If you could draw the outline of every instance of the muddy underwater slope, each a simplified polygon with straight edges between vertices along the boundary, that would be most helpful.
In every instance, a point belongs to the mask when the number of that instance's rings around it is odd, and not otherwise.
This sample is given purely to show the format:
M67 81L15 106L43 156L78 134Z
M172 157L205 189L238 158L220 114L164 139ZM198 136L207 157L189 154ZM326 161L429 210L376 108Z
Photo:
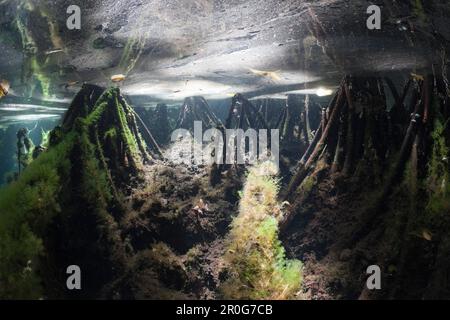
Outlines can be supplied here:
M51 132L49 148L29 165L19 178L0 192L0 298L187 299L241 298L248 299L396 299L449 298L450 239L449 198L449 97L445 80L432 74L411 77L402 89L383 78L345 77L317 123L308 121L307 108L293 119L285 108L273 127L283 128L281 150L297 151L281 155L279 172L266 163L255 165L199 166L175 165L165 158L169 145L160 146L158 141L168 141L167 137L154 138L151 128L135 112L117 88L103 89L86 83L74 99L61 124ZM258 110L240 95L233 97L229 120L222 122L207 107L197 108L214 128L238 127L233 110L262 127L270 128ZM83 269L83 290L71 291L66 288L66 268L74 263ZM180 113L179 126L190 129L195 113L188 113L207 102L199 98L186 101ZM377 264L382 272L382 290L366 290L366 268ZM388 105L387 90L394 98L394 105Z

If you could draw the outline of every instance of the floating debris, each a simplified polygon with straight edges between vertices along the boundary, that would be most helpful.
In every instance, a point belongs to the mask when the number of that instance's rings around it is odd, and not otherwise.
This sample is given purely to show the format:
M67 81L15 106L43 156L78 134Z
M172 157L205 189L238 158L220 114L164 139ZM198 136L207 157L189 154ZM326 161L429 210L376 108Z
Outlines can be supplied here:
M59 48L57 49L49 50L45 52L45 55L49 55L62 52L65 50Z

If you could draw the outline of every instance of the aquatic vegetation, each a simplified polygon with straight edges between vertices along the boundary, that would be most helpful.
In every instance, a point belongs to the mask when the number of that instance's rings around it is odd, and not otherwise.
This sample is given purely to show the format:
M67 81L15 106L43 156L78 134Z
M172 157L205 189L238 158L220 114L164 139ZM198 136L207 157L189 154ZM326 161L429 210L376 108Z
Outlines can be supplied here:
M51 130L49 130L47 131L41 128L41 141L40 145L44 148L47 148L49 146L50 140L50 136Z
M84 84L80 91L76 94L69 108L65 114L61 126L64 131L69 131L73 128L76 118L85 118L92 112L94 108L96 103L104 91L102 88L97 86L88 84Z
M301 270L302 266L300 261L294 260L286 260L285 251L278 237L278 221L282 214L281 205L277 202L278 188L278 183L274 175L274 170L269 163L263 163L250 169L240 202L239 215L233 220L228 242L227 252L224 258L228 266L230 277L221 287L225 298L238 299L286 299L293 298L300 288L302 276Z
M37 44L31 31L27 27L27 15L31 13L34 9L32 6L26 10L27 14L18 16L15 22L15 26L20 36L22 43L22 48L25 54L25 67L22 76L22 81L24 82L28 81L28 93L30 97L33 96L35 90L39 88L44 98L50 96L51 79L46 74L43 69L45 63L37 55ZM37 81L29 81L34 78Z
M426 181L429 197L427 208L428 211L435 214L447 214L450 209L450 196L449 169L448 159L450 151L447 142L446 133L448 124L448 120L445 121L438 108L437 97L433 101L433 108L435 115L433 126L434 128L431 133L431 137L433 142L430 160L428 163L428 176Z
M428 19L427 15L424 9L422 2L422 0L411 0L412 10L414 14L419 20L421 24L426 24Z
M0 260L0 298L28 298L35 299L43 297L50 292L44 292L43 285L47 279L47 271L41 268L53 253L44 251L43 242L48 245L56 240L50 237L54 219L58 219L67 223L72 219L71 215L81 215L77 219L82 219L84 213L89 213L97 221L95 225L88 225L83 227L84 231L102 226L97 232L105 233L104 238L111 238L113 222L109 212L109 208L112 200L111 193L111 187L94 154L94 147L88 140L86 131L81 128L65 136L63 141L44 153L29 165L17 181L0 191L0 237L1 241ZM91 257L97 262L107 254L98 251L99 257ZM117 246L112 246L108 255L112 255ZM56 245L70 247L70 245L61 243ZM71 225L72 231L77 228ZM76 159L72 158L76 154Z
M152 158L147 150L149 150L141 135L137 126L135 115L132 109L121 96L118 88L111 88L101 95L93 108L91 113L86 117L85 122L86 126L90 128L89 131L93 138L93 143L97 144L97 151L104 167L110 171L110 175L114 175L117 177L126 176L128 171L132 174L137 174L142 168L142 164Z
M305 179L300 186L300 187L305 193L309 193L311 191L315 184L315 181L313 176L309 176L305 178Z
M61 176L67 176L70 165L67 155L68 150L73 146L74 138L72 134L62 143L37 159L25 170L18 181L1 190L0 195L0 283L0 298L29 298L36 299L42 297L42 285L38 271L38 260L44 252L42 238L51 219L61 212L61 207L58 199L61 185Z

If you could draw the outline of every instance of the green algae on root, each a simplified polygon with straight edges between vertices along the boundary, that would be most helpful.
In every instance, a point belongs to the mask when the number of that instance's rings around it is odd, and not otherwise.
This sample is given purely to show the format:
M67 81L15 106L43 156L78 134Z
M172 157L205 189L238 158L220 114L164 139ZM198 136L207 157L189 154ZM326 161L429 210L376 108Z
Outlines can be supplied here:
M30 164L15 182L0 191L0 284L0 298L33 299L64 296L97 297L103 285L112 279L124 268L125 247L119 233L117 219L122 213L120 185L129 181L132 175L138 174L144 161L151 159L138 132L131 108L125 102L117 88L108 89L95 101L87 101L87 92L98 92L98 88L85 85L68 110L62 128L56 128L51 137L57 136L46 151ZM74 261L82 266L86 285L82 293L71 293L64 288L65 270Z
M222 285L222 292L226 298L237 299L286 299L293 298L300 288L302 276L301 270L302 266L299 260L286 260L285 251L278 237L278 220L281 215L281 205L277 203L278 187L277 181L273 176L273 170L270 163L264 163L251 169L248 175L241 198L239 214L232 223L232 229L229 235L227 252L224 257L231 277Z

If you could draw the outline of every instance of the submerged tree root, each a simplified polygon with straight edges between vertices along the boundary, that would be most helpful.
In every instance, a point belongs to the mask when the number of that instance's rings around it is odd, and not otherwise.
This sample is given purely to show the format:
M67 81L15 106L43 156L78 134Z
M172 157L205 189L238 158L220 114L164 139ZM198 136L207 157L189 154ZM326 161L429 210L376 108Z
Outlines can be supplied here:
M5 247L1 249L0 270L1 298L48 298L56 297L89 298L98 297L103 286L124 270L126 253L117 223L125 212L121 202L125 195L124 186L129 185L134 177L138 177L142 172L144 164L152 159L140 134L131 108L122 98L118 89L114 88L101 93L98 87L85 85L75 98L67 113L61 126L53 130L50 148L27 167L18 180L0 194L0 211L9 213L1 215L2 223L0 238ZM84 291L70 291L64 287L66 275L64 270L75 261L82 268L85 281ZM22 246L28 250L10 250ZM22 277L24 270L28 270L28 276ZM16 230L26 230L21 236Z

